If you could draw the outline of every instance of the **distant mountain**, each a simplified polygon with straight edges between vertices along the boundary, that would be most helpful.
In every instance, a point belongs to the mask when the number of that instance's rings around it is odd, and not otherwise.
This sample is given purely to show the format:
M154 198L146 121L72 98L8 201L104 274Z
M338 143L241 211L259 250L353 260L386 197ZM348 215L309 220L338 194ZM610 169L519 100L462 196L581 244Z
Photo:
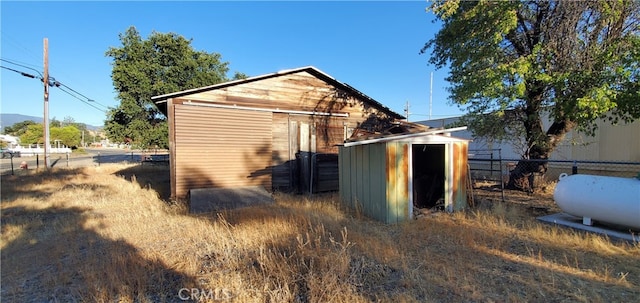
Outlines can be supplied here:
M2 113L1 115L0 113L0 128L4 129L4 127L9 126L11 126L17 123L30 120L35 122L38 123L42 123L43 119L42 117L29 116L25 115L17 114L6 114Z
M0 116L0 132L3 132L5 126L11 126L17 123L30 120L38 123L42 123L43 119L42 117L38 117L18 114L6 113L2 113ZM92 130L94 131L102 127L85 124L88 130Z

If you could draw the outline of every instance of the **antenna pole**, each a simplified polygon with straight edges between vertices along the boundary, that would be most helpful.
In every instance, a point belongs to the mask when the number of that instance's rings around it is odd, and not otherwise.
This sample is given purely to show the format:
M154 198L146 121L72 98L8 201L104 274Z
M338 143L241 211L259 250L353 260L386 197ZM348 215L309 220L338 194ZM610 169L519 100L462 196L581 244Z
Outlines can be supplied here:
M407 100L405 105L404 114L405 112L406 121L409 122L409 117L410 113L409 110L410 104L409 106L409 101Z
M43 119L44 127L44 164L45 168L49 169L49 148L50 150L49 142L50 138L49 125L49 112L48 108L49 102L49 83L48 64L49 66L48 57L48 38L44 38L43 42L44 46L44 74L43 78L44 88L44 115Z
M432 118L432 104L433 86L433 72L431 72L430 75L430 91L429 108L429 120L433 119Z

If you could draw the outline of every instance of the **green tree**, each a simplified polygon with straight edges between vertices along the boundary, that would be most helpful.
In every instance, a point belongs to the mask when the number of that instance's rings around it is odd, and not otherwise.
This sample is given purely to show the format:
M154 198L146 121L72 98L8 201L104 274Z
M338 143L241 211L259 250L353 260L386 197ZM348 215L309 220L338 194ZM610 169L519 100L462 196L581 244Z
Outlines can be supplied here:
M80 146L81 136L81 131L74 124L61 127L50 127L50 144L55 148L57 139L60 143L61 144L67 147L75 147ZM23 144L44 144L44 139L43 124L29 124L26 130L20 137L20 139Z
M8 126L4 128L4 132L5 134L19 137L24 134L27 130L29 125L34 125L37 123L31 120L27 120L25 121L19 122L12 125L13 126Z
M20 140L22 144L44 144L44 139L43 124L29 124L26 128L24 133L19 136Z
M59 140L60 144L61 144L67 147L76 147L80 146L81 140L81 131L76 126L72 125L68 125L61 127L55 127L50 129L50 138L52 146L56 146L55 145L54 141Z
M55 117L54 117L52 118L51 118L49 123L49 127L53 128L54 127L62 127L63 123L63 122L59 120Z
M105 131L110 139L117 142L128 142L142 148L158 146L168 147L168 129L165 117L151 101L151 97L178 91L215 84L227 81L228 63L222 62L220 54L194 50L191 45L191 41L177 34L152 32L146 41L134 27L130 27L118 37L123 46L109 48L105 55L112 58L112 79L120 101L119 106L109 110L105 126ZM245 74L235 73L241 76Z
M87 127L86 124L76 122L74 118L70 116L66 116L61 123L61 126L73 126L75 127L82 132L83 131L87 131Z
M449 65L450 101L468 112L465 119L476 136L491 137L499 141L508 138L520 138L525 150L522 158L541 161L520 161L510 176L509 187L519 187L528 175L532 181L533 172L546 172L546 160L568 132L575 128L593 134L598 119L607 118L613 123L634 121L640 117L640 21L640 2L631 0L611 1L434 1L428 9L442 22L442 29L422 48L421 53L431 51L430 62L440 68ZM542 120L547 115L552 123L545 129Z

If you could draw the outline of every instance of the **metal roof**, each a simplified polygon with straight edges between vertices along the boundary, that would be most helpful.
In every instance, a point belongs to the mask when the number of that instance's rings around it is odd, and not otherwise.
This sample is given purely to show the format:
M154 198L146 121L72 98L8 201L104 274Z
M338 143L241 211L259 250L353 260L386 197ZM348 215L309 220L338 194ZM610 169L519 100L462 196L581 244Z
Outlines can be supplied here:
M167 94L155 96L151 98L158 108L166 115L166 100L170 98L176 98L187 95L212 90L219 89L227 87L261 80L284 75L296 73L304 71L309 73L326 82L351 93L356 96L363 99L377 108L396 119L405 119L405 117L393 111L379 102L347 84L339 81L331 76L312 66L307 66L293 69L283 70L278 72L236 80L226 82L208 86L185 90Z
M461 127L452 128L446 129L439 129L426 131L422 132L405 134L394 135L390 135L378 138L362 140L358 141L347 142L342 145L345 147L383 142L399 140L410 139L428 136L432 136L442 134L447 134L452 132L466 130L468 126L463 126ZM456 141L468 141L470 140L460 138L450 137L444 137L442 138L447 138L447 140Z

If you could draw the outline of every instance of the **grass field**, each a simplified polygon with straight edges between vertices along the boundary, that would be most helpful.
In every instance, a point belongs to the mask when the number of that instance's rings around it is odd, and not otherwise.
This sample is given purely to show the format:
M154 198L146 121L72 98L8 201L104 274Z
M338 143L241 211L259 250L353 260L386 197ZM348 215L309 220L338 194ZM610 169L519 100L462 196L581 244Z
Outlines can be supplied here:
M437 213L404 224L384 225L341 207L335 194L313 197L275 194L276 203L215 214L188 215L184 204L168 202L168 172L166 167L105 165L83 169L58 169L47 172L28 172L14 176L1 176L1 300L5 302L178 302L185 300L209 302L609 302L631 302L640 299L640 245L613 241L603 237L538 223L527 203L505 203L480 196L476 197L477 207L456 214Z

